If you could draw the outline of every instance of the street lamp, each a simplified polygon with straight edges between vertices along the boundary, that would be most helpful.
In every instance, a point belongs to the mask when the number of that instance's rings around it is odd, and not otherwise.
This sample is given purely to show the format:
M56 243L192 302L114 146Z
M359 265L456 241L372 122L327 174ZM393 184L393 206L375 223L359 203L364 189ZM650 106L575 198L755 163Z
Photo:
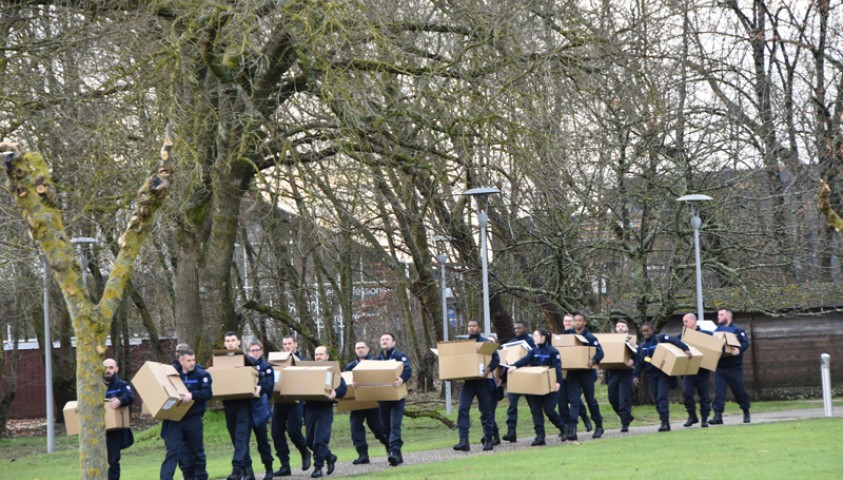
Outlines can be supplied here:
M461 195L465 195L476 198L478 206L478 222L480 226L480 243L482 272L483 294L484 330L484 335L488 336L491 332L489 304L488 265L486 239L486 229L488 222L488 217L486 211L489 195L501 193L499 189L487 187L479 187L462 192Z
M446 278L447 249L446 248L447 237L438 236L434 238L438 254L436 258L440 265L441 292L442 308L443 341L449 341L449 331L447 295ZM446 411L449 416L452 412L451 382L446 380L445 387Z
M697 204L701 202L713 201L713 198L702 194L690 194L678 198L677 201L681 202L685 202L690 206L692 215L691 221L694 231L696 286L698 318L701 328L708 330L713 330L717 327L713 322L704 320L704 313L702 289L702 277L699 230L701 225L701 220L698 214Z

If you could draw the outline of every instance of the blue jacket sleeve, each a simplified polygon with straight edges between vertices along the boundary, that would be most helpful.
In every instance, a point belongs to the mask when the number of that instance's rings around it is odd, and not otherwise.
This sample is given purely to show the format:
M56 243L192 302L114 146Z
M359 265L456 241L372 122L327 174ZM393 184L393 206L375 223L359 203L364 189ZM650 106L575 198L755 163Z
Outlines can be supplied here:
M660 334L657 340L661 343L669 343L674 345L684 351L688 351L689 349L688 345L676 338L665 334Z
M745 352L750 346L748 338L745 331L741 328L737 328L735 333L740 343L740 349L741 353Z
M528 354L515 362L512 366L518 368L526 366L532 365L532 361L534 357L535 348L526 353Z
M560 387L563 382L562 371L562 367L561 356L557 350L551 352L554 354L552 356L552 366L556 372L556 382L560 384Z
M120 390L118 397L120 400L122 406L128 406L133 404L134 398L133 390L128 382L122 382Z
M345 381L341 376L340 379L340 386L335 389L336 395L336 399L339 399L344 398L347 392L347 385Z
M600 362L604 357L604 352L601 345L600 345L599 341L593 334L589 333L587 337L590 344L596 348L595 354L592 358L592 363L596 365L600 363Z
M635 355L633 371L633 376L637 378L641 375L643 360L643 350L642 345L638 345L638 347Z
M261 392L270 394L274 390L275 382L274 369L267 361L263 361L258 365L259 373L259 379L258 384L261 388Z
M404 365L401 378L405 384L410 380L412 373L411 365L410 365L408 357L406 355L403 355L401 360Z
M500 358L497 352L498 351L494 351L492 356L492 360L488 368L490 371L496 369L500 364Z
M210 374L203 370L203 373L196 378L200 381L201 388L192 392L192 394L194 401L207 401L211 400L212 396L212 379ZM207 377L207 382L203 381Z

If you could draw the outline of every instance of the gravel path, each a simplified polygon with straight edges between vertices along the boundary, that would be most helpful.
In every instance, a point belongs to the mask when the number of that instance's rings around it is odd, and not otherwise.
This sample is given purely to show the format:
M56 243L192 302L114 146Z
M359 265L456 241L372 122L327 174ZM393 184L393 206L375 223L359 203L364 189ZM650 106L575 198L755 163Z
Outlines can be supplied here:
M553 448L561 443L557 435L549 435L554 429L551 425L548 430L547 447L530 447L533 436L519 438L517 443L503 442L495 448L493 452L483 452L480 443L472 443L470 452L457 452L450 448L403 453L405 465L414 465L440 462L477 455L487 455L502 451L507 452L533 448ZM391 468L386 460L385 451L379 446L371 445L374 456L371 464L355 466L351 464L351 459L337 462L336 469L332 475L323 478L347 477L382 471ZM752 423L762 423L824 417L823 408L756 413L752 414ZM620 434L619 429L607 430L602 439L615 438L625 436L657 433L658 425L631 426L628 433ZM724 425L712 426L708 428L720 428L742 425L742 414L724 415ZM603 440L592 440L591 433L578 432L579 441L566 443L579 443ZM303 472L299 469L294 469L292 478L304 479L310 477L311 470ZM684 416L679 420L670 423L672 430L683 430ZM835 407L833 412L836 417L843 416L843 407ZM479 441L476 427L472 432L472 440ZM453 436L454 444L459 440L455 430ZM698 424L691 428L700 428Z

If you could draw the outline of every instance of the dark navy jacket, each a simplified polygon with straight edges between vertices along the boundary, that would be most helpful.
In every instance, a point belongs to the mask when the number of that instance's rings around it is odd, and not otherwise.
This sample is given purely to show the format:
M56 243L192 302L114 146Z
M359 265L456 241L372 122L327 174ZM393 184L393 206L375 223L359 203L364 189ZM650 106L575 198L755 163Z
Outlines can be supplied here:
M524 335L514 337L506 343L509 343L521 341L525 341L529 344L531 348L535 348L536 346L533 339L531 334L527 333L523 334Z
M305 403L305 409L332 409L336 400L342 399L347 394L347 385L344 379L340 378L340 385L334 389L336 393L335 399L331 400L307 400Z
M547 366L553 368L556 373L556 382L561 385L563 381L562 372L561 358L557 349L551 345L549 341L544 342L546 343L537 346L530 351L526 356L516 362L512 365L519 368L525 366Z
M258 373L258 386L260 386L262 394L268 393L271 397L275 384L274 369L262 356L256 359L247 355L246 358L248 364L254 366Z
M348 363L343 370L344 371L346 372L351 371L360 363L361 359L357 358L353 361ZM372 360L374 359L369 353L364 360Z
M500 364L499 354L495 351L492 356L492 361L488 367L488 371L492 371L496 369ZM469 334L469 339L473 339L477 342L489 342L489 340L481 335L479 334L473 336ZM487 378L493 379L492 374Z
M405 384L410 380L412 372L410 364L407 355L394 348L390 350L384 350L373 360L396 360L402 362L404 365L402 373L400 377Z
M657 345L661 342L670 343L685 351L689 350L688 345L681 341L665 334L655 334L649 339L644 339L638 347L635 359L635 363L633 373L633 377L640 377L641 372L648 372L652 369L659 370L650 362L644 359L652 357Z
M203 368L197 365L194 370L188 373L183 373L180 363L177 369L183 382L192 395L194 403L185 415L185 418L205 413L207 403L212 397L212 380L210 374Z
M106 386L105 399L119 398L121 402L121 406L128 406L133 404L134 396L132 389L129 383L119 378L117 374L113 375L111 381Z
M744 352L749 348L749 342L748 337L743 329L732 323L730 326L720 325L715 329L715 332L719 331L732 333L736 336L740 343L740 353L736 356L722 356L718 362L718 368L734 368L742 366Z
M585 337L588 342L588 346L596 347L596 352L592 359L592 364L597 365L604 357L604 352L600 344L598 339L591 333L587 327L584 327L583 332L579 334L574 328L566 330L564 333L567 334L577 334Z

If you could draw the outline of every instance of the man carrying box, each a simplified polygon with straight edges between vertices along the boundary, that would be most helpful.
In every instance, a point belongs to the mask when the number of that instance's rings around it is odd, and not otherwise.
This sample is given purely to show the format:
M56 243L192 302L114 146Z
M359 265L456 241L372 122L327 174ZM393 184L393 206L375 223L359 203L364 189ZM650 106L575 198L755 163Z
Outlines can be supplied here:
M225 480L255 480L254 473L246 470L246 459L249 455L249 443L251 431L250 427L251 399L245 399L223 400L223 404L227 429L234 449L232 460L232 472ZM224 348L231 351L239 351L241 343L236 332L229 331L224 334Z
M402 425L406 398L390 401L379 401L378 403L385 434L388 440L388 461L391 466L396 466L404 462L401 450L403 445L402 434ZM396 388L409 381L412 371L407 355L397 350L395 338L392 333L384 333L380 339L381 352L374 360L395 360L403 363L403 369L400 377L396 378L393 384Z
M349 413L350 431L353 444L358 454L358 458L351 463L355 465L369 464L368 445L366 438L364 423L368 424L369 428L374 435L385 447L389 454L389 443L384 431L381 415L379 408L372 408L361 410L354 410ZM369 345L364 341L358 341L355 345L355 351L356 359L345 366L344 371L349 372L353 370L362 360L371 360Z
M508 373L513 374L517 368L528 366L544 366L551 367L555 372L556 381L553 391L544 395L526 395L533 421L536 436L531 446L545 445L545 438L544 417L542 411L560 432L560 438L564 438L566 435L564 422L555 410L557 403L557 394L562 382L561 360L559 352L551 345L549 332L544 329L537 329L533 334L535 348L509 368Z
M304 403L304 410L306 430L306 439L307 445L313 452L313 461L314 469L310 478L318 478L323 476L322 468L324 463L328 465L325 474L329 475L333 473L337 457L330 452L329 444L332 429L334 400L345 397L347 389L345 381L340 377L340 386L331 390L330 400L321 401L317 400L309 400ZM314 361L319 362L327 362L329 358L328 348L324 346L318 346L314 352Z
M740 343L740 347L731 347L725 344L724 349L731 349L731 355L725 355L720 358L714 377L715 397L713 406L715 415L710 424L714 425L723 424L722 416L725 406L727 386L731 389L735 399L744 413L743 422L750 423L750 399L744 387L742 363L744 353L749 347L749 341L745 331L733 323L733 312L728 309L721 309L718 313L718 326L714 332L727 332L735 335Z
M106 408L116 409L133 404L134 396L132 389L129 383L119 378L117 374L119 369L115 360L108 357L103 363L104 368L103 379L106 386L105 398L106 402ZM109 480L116 480L120 478L120 467L121 449L131 446L134 441L130 428L124 428L106 431L106 442L109 468L107 473Z
M183 471L192 471L194 480L208 480L203 442L203 418L207 403L212 397L212 380L209 374L202 368L196 365L195 354L192 349L186 348L179 351L179 365L177 370L188 392L181 394L183 402L192 401L194 402L181 421L164 420L162 424L161 437L165 443L167 453L160 470L160 480L172 480L178 462L184 461Z
M469 439L470 417L469 413L473 399L477 397L484 433L484 451L494 450L493 427L491 416L491 393L489 386L488 378L499 364L499 355L494 351L490 365L485 370L485 378L465 381L459 395L458 424L460 440L458 444L454 445L453 449L459 451L470 451ZM469 320L468 328L469 339L479 342L488 342L486 338L480 335L481 328L478 320Z
M258 340L253 338L248 344L246 362L258 371L258 383L255 390L255 398L251 399L250 418L250 427L255 436L258 452L265 469L265 475L263 480L269 480L273 478L273 458L267 432L267 422L271 416L269 401L273 393L275 380L273 367L263 357L262 343ZM252 472L252 461L248 448L245 459L247 472Z
M585 397L585 401L592 416L591 418L594 422L594 428L593 439L601 438L604 432L602 423L603 419L599 409L599 405L595 397L596 372L591 368L603 360L604 352L599 342L589 330L586 325L586 319L583 313L578 312L574 316L574 328L566 330L566 334L576 334L586 338L589 347L595 347L595 353L588 363L588 369L580 370L568 370L566 382L567 398L570 403L568 422L567 440L577 441L577 424L581 409L586 407L581 403L581 395Z
M292 472L290 464L290 450L285 437L289 435L290 440L301 454L303 472L311 467L312 456L306 445L306 441L301 432L304 412L304 406L303 402L287 403L279 402L274 405L271 426L271 431L276 453L281 463L281 468L273 474L277 477L291 476ZM284 351L295 355L302 360L307 360L299 353L296 339L289 334L282 339L282 347Z
M647 375L651 399L656 402L656 408L660 417L661 425L657 431L661 432L670 431L668 394L670 377L650 362L659 342L665 342L670 343L681 349L689 356L691 355L689 347L684 343L667 335L655 335L653 324L649 322L645 322L639 327L644 338L643 342L638 346L633 374L633 384L638 387L640 374L644 371Z
M631 413L632 407L632 396L633 370L624 368L614 368L604 370L607 376L608 392L608 400L621 421L621 432L628 432L629 425L634 419ZM627 318L621 318L616 321L615 328L616 333L628 334L630 329ZM634 367L634 359L629 359L629 367Z
M519 394L508 393L507 397L509 404L507 411L507 417L506 421L507 427L507 433L501 438L512 443L517 441L516 435L518 408L518 400L521 395ZM527 324L523 321L518 321L513 325L515 336L508 343L523 341L527 342L531 348L536 348L533 339L527 329Z
M695 391L699 396L701 422L701 428L708 428L708 417L711 410L709 390L710 376L710 371L701 368L696 375L685 375L683 378L683 393L684 403L689 416L683 427L690 427L700 421L696 414L696 408L694 399ZM688 313L683 316L683 325L685 329L694 330L706 334L711 335L711 333L700 328L697 323L697 316L692 313ZM681 341L682 336L678 337Z

